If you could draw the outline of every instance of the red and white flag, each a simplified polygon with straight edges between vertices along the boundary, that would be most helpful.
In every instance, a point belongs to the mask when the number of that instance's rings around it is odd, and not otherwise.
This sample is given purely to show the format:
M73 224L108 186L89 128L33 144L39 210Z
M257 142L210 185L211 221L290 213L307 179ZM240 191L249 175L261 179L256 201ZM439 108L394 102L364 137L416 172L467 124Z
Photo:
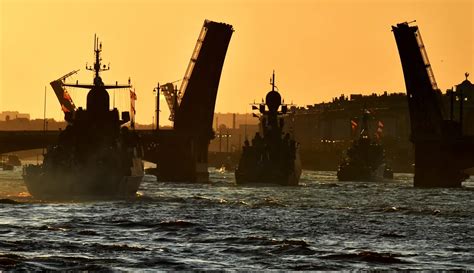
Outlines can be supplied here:
M378 121L377 125L377 129L375 135L377 139L380 139L383 135L383 131L384 125L382 121Z
M135 90L132 91L130 88L130 98L131 114L130 112L131 117L131 121L132 127L134 124L134 118L136 113L135 106L135 101L137 100L137 96Z

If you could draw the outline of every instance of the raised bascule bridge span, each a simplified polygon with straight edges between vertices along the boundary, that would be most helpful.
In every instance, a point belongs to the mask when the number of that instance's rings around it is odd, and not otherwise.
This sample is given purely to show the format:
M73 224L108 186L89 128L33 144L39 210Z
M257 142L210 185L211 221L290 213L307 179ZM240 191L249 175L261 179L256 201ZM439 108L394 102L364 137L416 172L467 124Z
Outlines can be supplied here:
M229 43L234 30L232 25L205 20L194 49L180 89L175 91L176 100L172 110L173 114L174 127L170 130L138 130L144 149L144 159L157 164L157 175L161 181L186 181L190 182L207 181L209 177L207 169L208 163L208 146L214 135L212 124L216 98L222 70ZM0 153L5 153L22 150L27 150L40 148L57 143L60 131L0 131ZM75 110L74 104L61 84L65 78L78 71L74 71L51 83L67 119Z
M459 120L454 120L452 112L453 106L451 104L451 114L449 119L445 113L441 101L441 92L438 87L418 27L405 22L392 27L400 57L405 81L410 116L411 134L411 141L414 145L415 151L415 166L414 187L460 187L462 183L468 176L465 172L466 169L474 167L474 136L468 135L464 132L462 115L464 98L462 94L464 85L471 85L467 78L468 74L466 72L466 80L456 90L460 106Z

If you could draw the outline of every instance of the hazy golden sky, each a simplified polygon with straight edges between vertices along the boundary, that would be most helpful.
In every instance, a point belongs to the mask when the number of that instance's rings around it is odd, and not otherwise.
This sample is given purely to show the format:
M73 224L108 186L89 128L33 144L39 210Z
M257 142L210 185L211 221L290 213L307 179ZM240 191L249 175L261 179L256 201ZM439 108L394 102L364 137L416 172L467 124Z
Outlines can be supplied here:
M0 78L0 110L15 110L31 113L33 117L42 117L44 86L48 87L48 116L59 119L63 117L49 82L75 69L82 69L71 81L92 82L92 74L84 69L86 62L93 64L93 37L96 32L103 43L103 58L105 63L111 63L111 70L102 76L105 82L113 83L117 81L125 83L130 76L138 94L137 109L137 122L151 123L154 110L152 91L157 82L162 83L182 79L204 19L208 19L233 25L235 30L228 51L222 74L216 106L218 112L246 112L254 99L259 101L270 88L268 83L273 69L277 70L277 85L286 101L304 105L327 101L343 93L402 92L405 87L398 53L390 25L417 19L439 87L443 90L463 81L465 72L471 72L474 79L474 0L424 0L420 1L344 0L154 0L0 0L0 45L1 55ZM71 92L77 105L84 105L86 90ZM116 94L116 105L125 108L127 95ZM161 123L168 119L167 106L162 102Z

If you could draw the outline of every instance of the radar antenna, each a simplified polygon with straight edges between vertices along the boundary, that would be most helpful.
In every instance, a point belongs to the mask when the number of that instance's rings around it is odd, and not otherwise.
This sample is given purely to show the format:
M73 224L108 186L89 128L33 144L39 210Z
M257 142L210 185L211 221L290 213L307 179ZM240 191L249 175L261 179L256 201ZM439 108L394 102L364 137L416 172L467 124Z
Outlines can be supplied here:
M275 70L273 70L272 77L270 80L270 84L272 85L272 91L275 91L275 88L278 89L276 85L275 84Z
M99 43L99 38L98 38L95 33L94 38L94 44L95 62L93 67L86 64L86 69L95 72L94 81L94 85L98 85L101 82L103 86L103 84L99 76L99 72L106 71L110 69L110 64L106 66L106 65L101 66L101 63L102 59L100 56L100 54L102 50L102 43Z

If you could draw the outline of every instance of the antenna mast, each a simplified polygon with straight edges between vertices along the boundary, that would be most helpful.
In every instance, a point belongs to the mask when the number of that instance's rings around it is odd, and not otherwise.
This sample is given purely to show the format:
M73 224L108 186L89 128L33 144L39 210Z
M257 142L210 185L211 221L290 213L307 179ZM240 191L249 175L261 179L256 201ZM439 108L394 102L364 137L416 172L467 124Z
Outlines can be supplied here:
M272 80L272 91L276 91L274 90L275 88L275 72L273 69Z
M99 74L100 72L109 70L110 69L110 65L101 67L101 63L102 57L101 59L100 54L102 50L102 45L103 44L99 43L99 40L95 33L94 38L94 44L95 62L93 67L91 66L87 66L86 64L86 69L95 72L94 83L94 85L96 85L100 82L98 80L100 79Z
M43 124L43 137L45 137L46 133L46 95L47 89L45 85L44 92L44 107ZM45 148L43 145L43 157L45 154Z

